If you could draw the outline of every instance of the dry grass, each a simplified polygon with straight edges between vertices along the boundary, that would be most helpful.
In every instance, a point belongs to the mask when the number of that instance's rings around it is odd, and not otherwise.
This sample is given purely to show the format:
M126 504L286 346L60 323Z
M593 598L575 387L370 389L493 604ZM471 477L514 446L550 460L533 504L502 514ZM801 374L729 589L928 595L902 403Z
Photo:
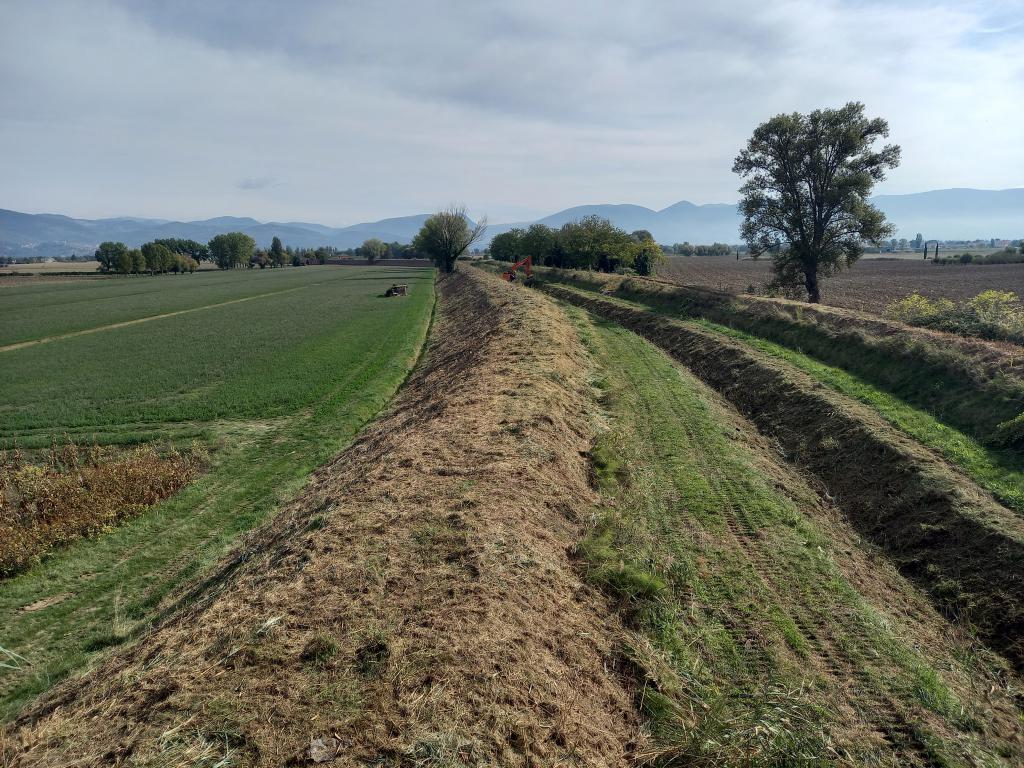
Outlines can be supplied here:
M9 576L26 569L56 548L81 538L94 536L143 511L155 503L172 495L194 478L206 461L205 449L197 447L186 453L173 452L162 454L153 446L118 452L96 446L83 450L68 439L62 448L52 444L45 463L27 463L19 449L0 452L0 577Z
M442 280L440 314L425 362L415 371L390 412L335 461L317 473L310 489L196 591L193 605L82 679L68 682L28 710L7 733L12 760L23 766L59 765L74 757L82 764L177 764L198 754L252 766L300 763L320 754L339 755L335 765L429 766L487 765L625 765L630 751L642 745L630 690L617 670L615 649L622 630L604 598L580 579L566 553L579 538L594 500L584 455L592 435L584 357L572 328L548 300L483 274L457 274Z

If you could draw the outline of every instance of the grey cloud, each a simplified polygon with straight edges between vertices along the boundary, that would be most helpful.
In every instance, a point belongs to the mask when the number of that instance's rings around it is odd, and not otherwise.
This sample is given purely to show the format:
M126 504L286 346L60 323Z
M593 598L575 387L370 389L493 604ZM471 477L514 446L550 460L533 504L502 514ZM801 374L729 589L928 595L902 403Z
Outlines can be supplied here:
M236 184L237 188L243 190L259 190L278 185L282 182L273 177L263 177L246 177L239 180Z
M659 208L684 198L699 202L734 201L737 183L730 170L733 156L756 124L775 113L861 100L892 123L893 139L904 146L904 163L882 191L898 192L950 186L1024 187L1024 151L1018 136L1024 105L1017 97L1024 72L1014 14L1021 2L794 0L784 3L726 0L712 4L527 0L523 2L327 2L100 0L93 2L5 2L0 18L0 144L6 148L0 207L61 211L81 216L125 214L195 218L223 214L347 223L425 210L457 198L499 220L591 202L633 202Z

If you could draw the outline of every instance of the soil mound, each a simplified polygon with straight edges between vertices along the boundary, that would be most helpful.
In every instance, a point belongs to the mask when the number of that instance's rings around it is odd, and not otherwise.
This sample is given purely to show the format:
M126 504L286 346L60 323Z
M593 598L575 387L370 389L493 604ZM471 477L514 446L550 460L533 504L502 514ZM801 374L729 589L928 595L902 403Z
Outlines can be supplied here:
M316 474L308 490L195 591L186 608L79 680L69 681L35 704L0 737L0 763L20 766L229 764L240 765L486 765L625 764L639 734L632 692L616 668L616 644L622 630L604 598L580 580L568 558L594 501L583 454L589 446L591 405L582 352L571 326L548 299L480 273L458 273L441 279L439 314L426 355L390 409L352 447Z

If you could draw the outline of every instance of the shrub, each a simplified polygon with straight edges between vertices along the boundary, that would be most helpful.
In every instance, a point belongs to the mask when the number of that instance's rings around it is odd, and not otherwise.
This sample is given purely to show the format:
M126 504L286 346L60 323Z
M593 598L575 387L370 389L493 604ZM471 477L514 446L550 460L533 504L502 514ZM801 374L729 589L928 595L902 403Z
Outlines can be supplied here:
M25 461L18 450L0 452L0 577L12 575L28 568L55 548L80 538L94 536L172 495L193 479L198 472L204 457L202 450L160 455L152 445L117 454L95 446L84 451L70 441L62 449L53 444L46 464L32 464Z
M884 312L887 316L908 324L948 331L967 336L1018 342L1024 342L1024 307L1016 294L1006 291L989 290L957 305L946 299L930 300L916 293L889 305Z

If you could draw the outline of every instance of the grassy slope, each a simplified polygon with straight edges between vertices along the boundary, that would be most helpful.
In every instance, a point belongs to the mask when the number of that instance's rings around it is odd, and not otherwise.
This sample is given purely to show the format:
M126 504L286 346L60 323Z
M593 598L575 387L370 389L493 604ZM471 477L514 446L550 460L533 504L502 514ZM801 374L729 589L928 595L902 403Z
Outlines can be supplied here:
M234 420L200 426L224 446L215 453L211 471L179 495L98 540L82 542L58 554L26 574L0 584L0 645L21 655L26 660L17 671L0 669L0 717L10 717L26 700L89 661L93 652L130 636L156 616L162 599L220 558L239 534L258 524L301 488L311 471L341 450L390 398L405 377L424 340L433 300L432 272L407 273L402 280L414 284L409 299L379 303L382 312L371 312L355 293L375 296L393 279L390 273L333 269L334 290L339 293L339 304L318 308L322 333L312 343L301 332L291 337L300 343L273 356L274 376L300 384L303 378L315 374L320 378L311 398L292 412L270 420ZM276 318L301 318L306 310L295 297L315 295L296 292L290 307L270 306ZM55 604L37 611L24 608L55 599ZM227 392L237 390L233 381L220 380ZM242 305L258 316L255 301ZM73 339L79 344L101 335ZM127 361L121 365L134 369L139 363ZM71 341L46 346L54 349ZM78 381L88 391L89 381ZM119 335L133 329L109 332Z
M867 764L966 764L973 759L997 766L1015 749L993 736L998 719L977 700L988 681L971 679L985 664L971 660L972 668L922 635L929 629L943 632L944 624L881 563L872 564L854 587L849 576L852 550L809 511L818 508L813 496L799 481L779 476L741 439L736 417L723 410L712 393L647 342L617 326L591 320L579 310L570 309L595 360L611 426L594 449L605 505L594 532L580 549L592 577L626 602L639 636L630 645L631 655L648 680L643 700L667 764L721 764L754 754L758 763L821 754ZM908 620L908 602L915 616L926 616L924 629ZM865 587L880 589L873 601L864 596Z
M929 413L853 374L801 352L737 329L667 310L656 302L648 304L617 297L604 297L611 301L661 314L717 332L751 345L763 352L782 359L807 373L830 388L874 408L887 421L923 445L937 452L1010 508L1024 514L1024 456L1019 451L998 449L983 445L979 441Z
M924 445L937 451L986 489L990 491L1003 503L1019 512L1024 512L1024 457L1019 452L995 450L982 445L976 440L892 395L837 367L830 366L802 353L735 329L705 321L694 321L706 328L743 341L770 355L783 359L835 390L874 408L890 423Z

